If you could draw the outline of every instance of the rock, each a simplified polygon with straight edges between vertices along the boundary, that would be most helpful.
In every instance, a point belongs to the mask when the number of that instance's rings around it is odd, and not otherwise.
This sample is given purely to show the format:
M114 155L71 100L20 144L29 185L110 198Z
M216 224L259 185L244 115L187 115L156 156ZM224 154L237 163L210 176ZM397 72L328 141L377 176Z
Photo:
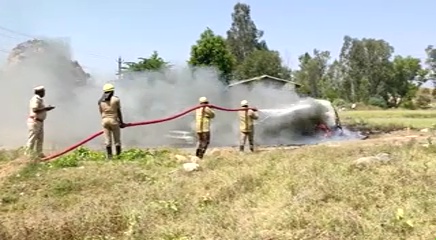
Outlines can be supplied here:
M195 156L191 156L190 158L190 162L193 163L197 163L201 161L201 159L199 157Z
M380 153L375 156L379 161L383 162L387 162L391 160L390 154L386 153Z
M235 150L230 148L213 148L215 149L211 149L210 154L210 155L215 156L221 156L225 155L234 154L235 152Z
M191 162L193 163L184 163L183 165L183 169L187 172L197 171L199 168L199 164L195 163Z
M354 165L361 166L370 164L378 162L389 162L391 159L390 154L386 153L380 153L374 156L362 157L354 161Z
M177 161L180 162L188 162L188 158L186 156L180 155L176 155L174 156Z
M429 132L429 128L423 128L425 129L421 129L420 132L424 133L428 133Z
M369 156L371 157L362 157L354 161L354 165L365 165L369 164L378 160L378 158L373 156Z

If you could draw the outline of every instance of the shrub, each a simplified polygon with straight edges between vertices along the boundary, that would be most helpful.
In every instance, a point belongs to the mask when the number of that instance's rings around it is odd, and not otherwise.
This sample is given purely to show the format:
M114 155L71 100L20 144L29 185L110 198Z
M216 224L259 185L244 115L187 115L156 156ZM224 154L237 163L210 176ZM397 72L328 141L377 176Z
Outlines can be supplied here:
M346 104L347 104L345 100L339 98L334 100L333 100L332 104L335 106L340 108L346 106Z
M416 103L417 107L422 108L428 108L430 103L431 103L431 97L428 95L421 94L416 97Z
M413 101L411 100L405 100L407 101L403 101L400 105L401 108L403 108L411 110L416 110L417 108L417 107Z
M383 108L387 108L387 103L383 98L379 97L371 97L370 99L369 97L368 104L370 105L379 107Z

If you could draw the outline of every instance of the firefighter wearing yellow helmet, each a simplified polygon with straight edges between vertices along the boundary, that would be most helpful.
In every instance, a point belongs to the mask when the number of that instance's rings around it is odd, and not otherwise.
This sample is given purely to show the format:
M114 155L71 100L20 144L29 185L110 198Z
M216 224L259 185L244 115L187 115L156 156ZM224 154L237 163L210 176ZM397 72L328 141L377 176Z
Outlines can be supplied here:
M206 106L203 106L203 107L196 109L196 130L198 142L198 145L196 151L196 156L202 159L207 149L210 142L210 136L211 138L210 129L210 125L211 119L215 118L215 114L210 107ZM200 105L205 105L209 104L208 99L205 97L200 97L199 100Z
M108 83L103 86L103 93L102 97L98 100L99 111L101 115L102 121L102 125L104 133L105 144L106 148L107 158L111 159L113 155L112 148L112 144L115 144L116 154L118 156L121 152L121 135L120 128L124 128L125 124L122 117L120 99L116 96L114 96L114 85Z
M238 112L239 116L240 128L240 151L244 151L244 147L246 143L247 138L248 140L251 153L252 152L254 152L254 120L258 119L258 114L256 113L257 109L253 110L248 108L248 101L246 100L242 100L241 102L241 106L243 109Z

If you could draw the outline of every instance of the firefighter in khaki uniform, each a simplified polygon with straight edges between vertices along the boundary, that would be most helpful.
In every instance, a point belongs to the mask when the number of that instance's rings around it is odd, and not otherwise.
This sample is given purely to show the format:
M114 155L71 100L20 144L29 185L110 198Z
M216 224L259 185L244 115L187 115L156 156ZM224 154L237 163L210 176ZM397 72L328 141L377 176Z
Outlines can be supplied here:
M198 141L198 146L196 150L196 156L202 159L204 155L210 142L210 121L215 117L215 113L207 106L205 106L200 108L196 109L196 130ZM209 104L209 103L206 97L200 97L199 101L201 105L205 105Z
M34 96L31 98L29 106L30 110L29 117L27 122L28 128L28 138L26 146L26 156L35 155L36 157L43 158L46 156L43 154L44 132L44 122L47 116L47 112L52 110L56 107L52 106L45 106L43 99L45 95L45 90L44 86L39 86L34 89Z
M248 101L246 100L242 100L241 103L241 107L246 109L238 111L240 123L240 133L241 131L240 140L240 151L244 151L244 147L247 139L248 138L249 145L251 153L252 152L254 152L254 120L258 119L258 114L256 113L256 109L253 110L248 108Z
M98 103L99 109L102 119L102 123L104 134L107 158L111 159L113 155L112 148L112 142L115 146L117 156L121 153L121 133L120 128L124 128L125 124L122 117L120 99L116 96L114 96L114 86L111 84L106 84L102 87L104 92Z

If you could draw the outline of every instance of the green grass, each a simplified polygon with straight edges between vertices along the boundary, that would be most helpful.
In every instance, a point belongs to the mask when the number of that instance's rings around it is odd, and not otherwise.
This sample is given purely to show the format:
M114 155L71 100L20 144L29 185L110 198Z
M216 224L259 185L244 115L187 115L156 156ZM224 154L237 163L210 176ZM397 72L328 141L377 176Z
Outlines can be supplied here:
M400 147L383 144L376 146L357 143L344 145L340 147L310 146L294 150L277 150L243 155L223 150L213 153L200 163L200 171L188 173L181 171L181 163L176 160L174 150L129 150L120 158L109 162L105 161L102 154L81 148L71 155L59 159L49 164L28 165L9 177L2 179L0 188L1 196L0 212L1 216L0 239L39 239L169 239L272 239L277 240L310 239L433 239L436 234L436 187L436 146L424 147L418 142L409 142ZM374 155L382 152L391 153L392 161L385 163L375 163L362 167L355 166L352 162L360 157Z
M432 111L420 110L369 110L367 111L344 111L339 113L342 121L344 124L353 125L367 125L373 128L388 129L398 130L404 128L420 129L425 128L433 128L433 125L436 124L436 112Z

